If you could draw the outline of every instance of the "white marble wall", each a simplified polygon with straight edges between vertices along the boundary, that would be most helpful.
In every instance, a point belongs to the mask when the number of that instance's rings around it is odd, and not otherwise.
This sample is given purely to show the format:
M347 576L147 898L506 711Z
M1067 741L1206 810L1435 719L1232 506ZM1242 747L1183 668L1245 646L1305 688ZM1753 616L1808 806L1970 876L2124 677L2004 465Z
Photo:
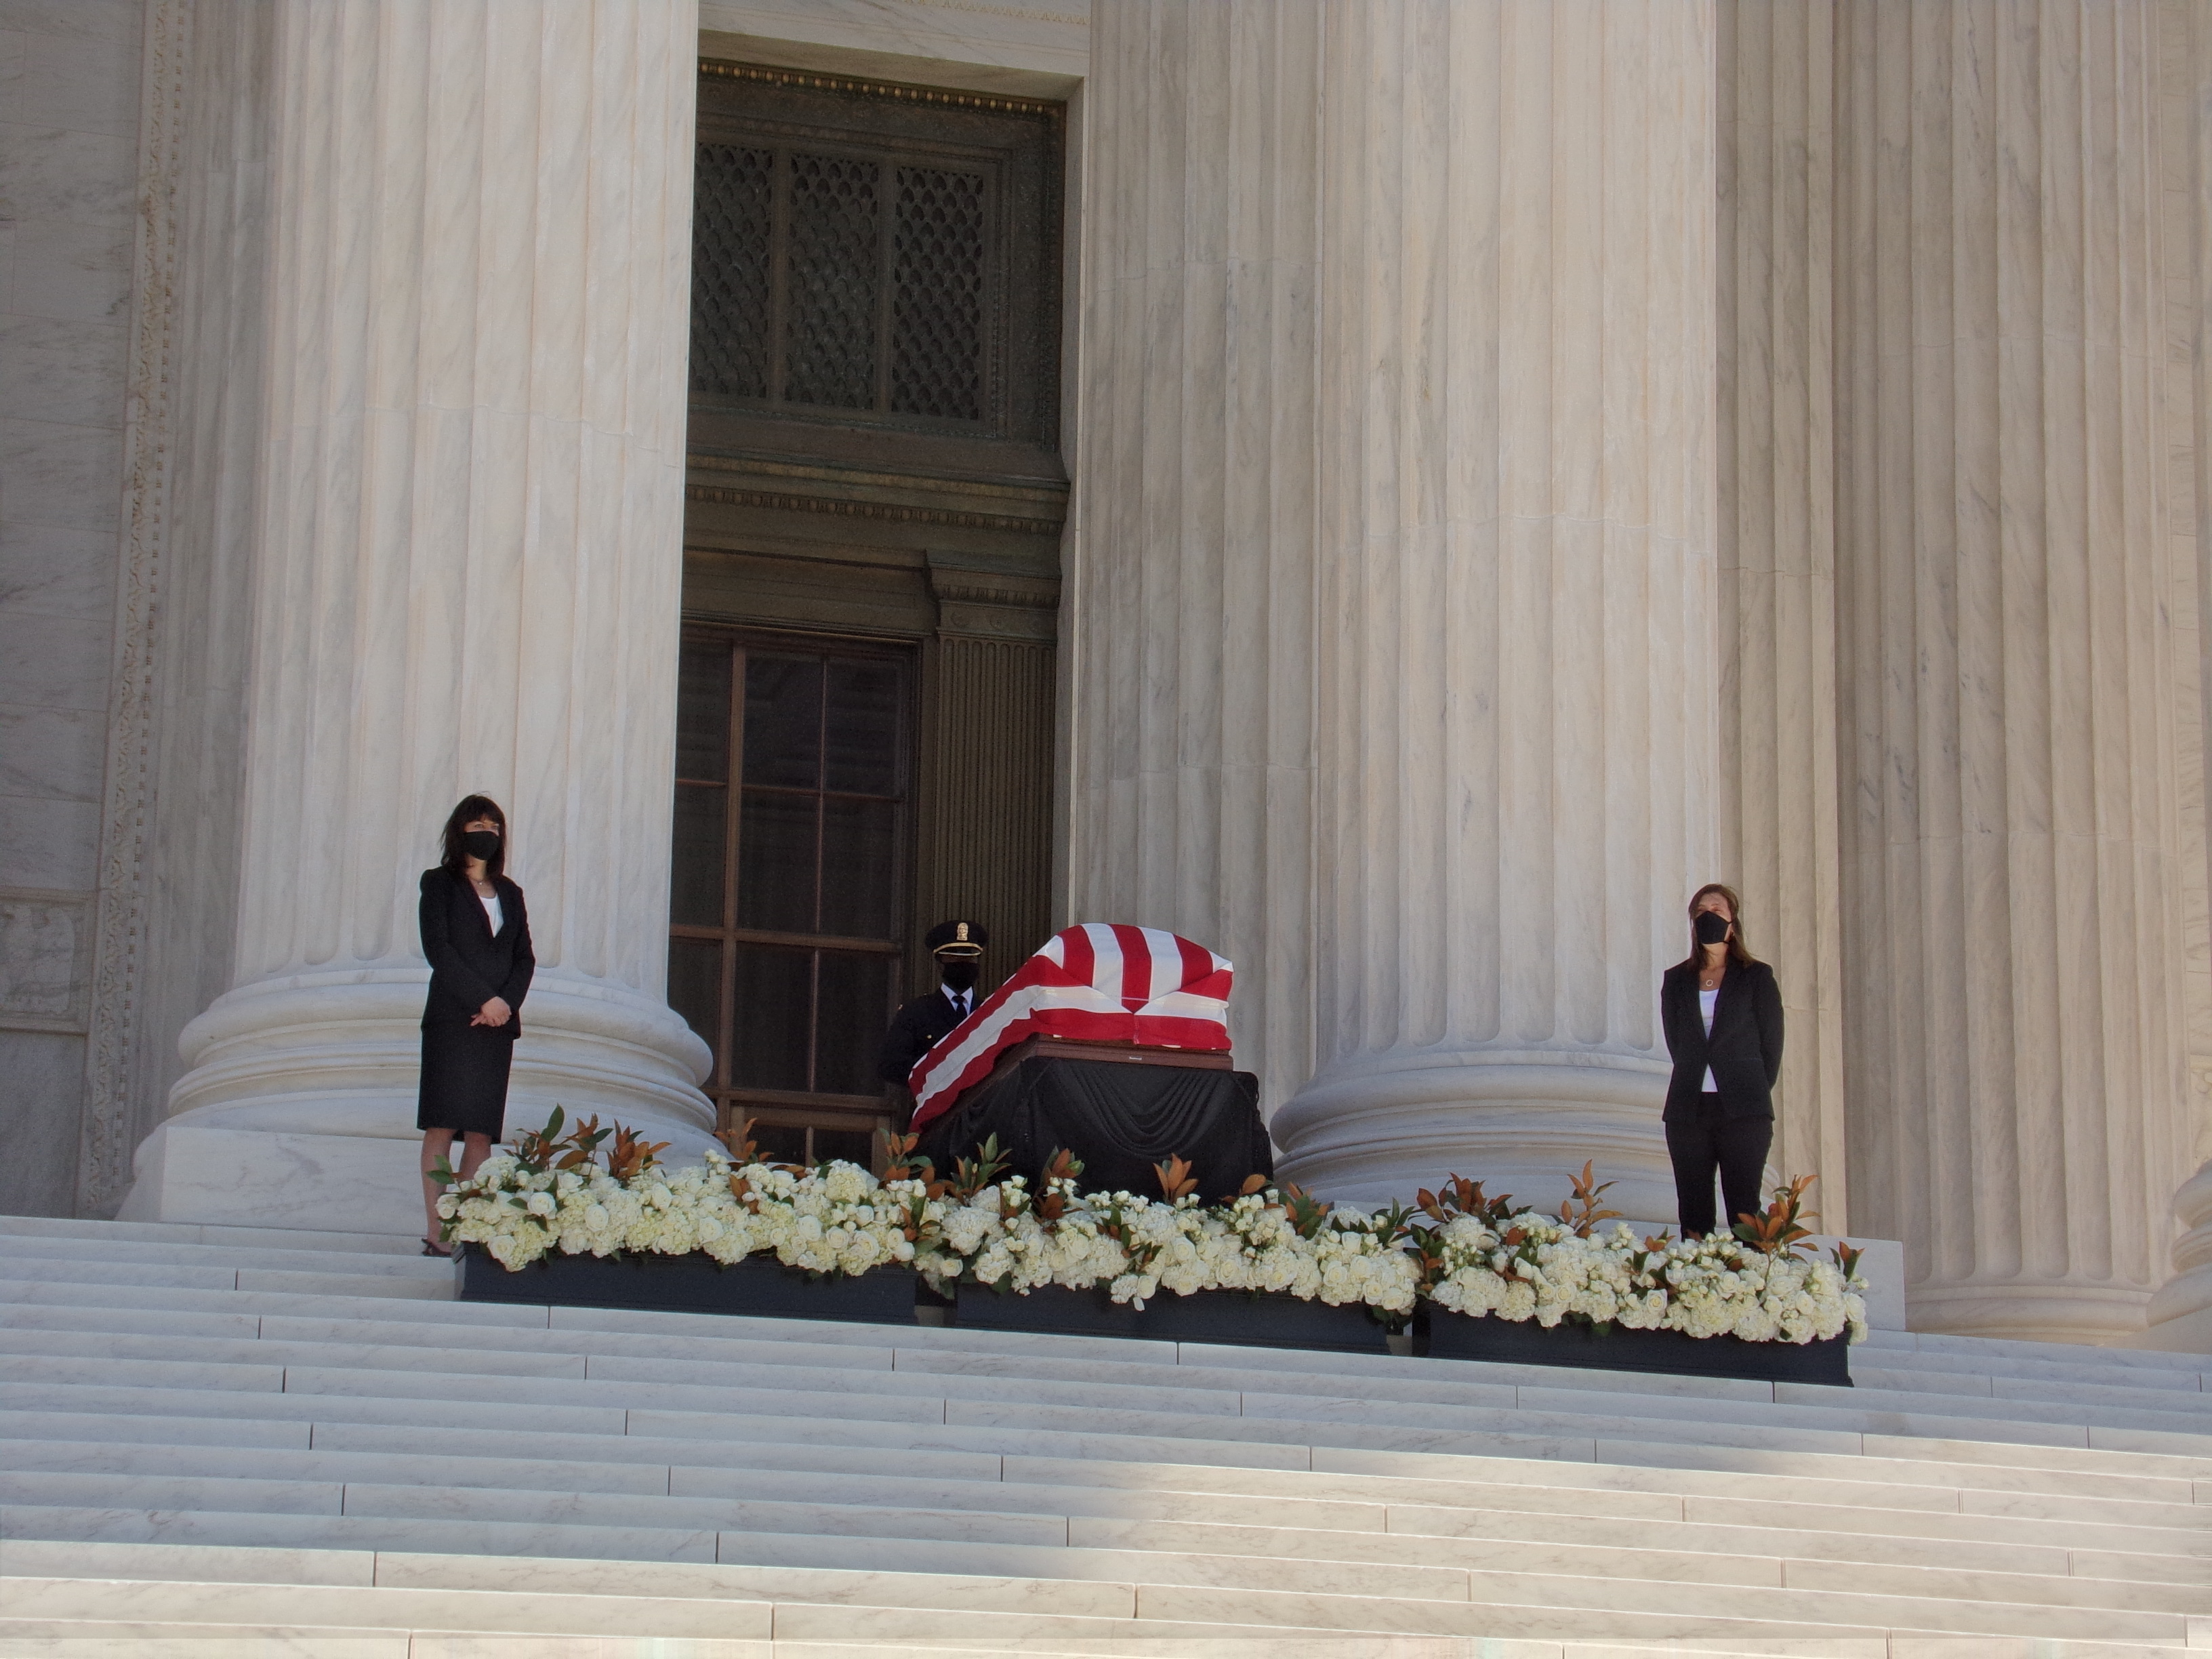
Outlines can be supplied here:
M2185 1068L2177 861L2179 841L2170 551L2160 505L2161 383L2154 6L1850 0L1839 9L1838 449L1839 721L1846 740L1843 871L1853 1223L1907 1243L1915 1328L2097 1341L2140 1330L2149 1297L2167 1274L2168 1200L2183 1176Z
M0 1161L0 1212L70 1213L75 1202L116 587L137 164L142 0L0 0L0 1131L11 1152Z
M289 0L274 8L270 52L270 229L264 313L268 398L252 446L262 473L253 521L243 798L231 988L187 1028L172 1117L141 1150L127 1216L386 1227L409 1225L418 1017L425 975L415 933L416 882L452 801L478 788L503 800L513 823L509 868L528 891L540 968L526 1012L509 1120L539 1117L554 1104L619 1116L684 1148L703 1144L705 1049L663 1001L679 586L696 24L690 6L652 0L492 5L452 0L404 11L371 0ZM205 378L221 364L195 353L183 372Z

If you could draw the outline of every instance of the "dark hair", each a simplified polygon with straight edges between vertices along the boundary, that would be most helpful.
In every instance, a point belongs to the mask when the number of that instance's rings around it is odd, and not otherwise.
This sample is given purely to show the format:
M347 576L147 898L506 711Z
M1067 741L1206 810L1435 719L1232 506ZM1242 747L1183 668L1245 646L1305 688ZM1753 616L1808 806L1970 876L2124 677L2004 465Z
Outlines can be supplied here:
M1735 965L1749 966L1756 962L1744 942L1741 902L1734 890L1721 883L1709 883L1700 887L1692 896L1688 908L1691 921L1691 963L1703 963L1704 949L1696 939L1695 918L1699 904L1709 895L1718 895L1727 902L1730 919L1734 925L1727 946L1728 960Z
M463 841L465 825L480 818L492 819L500 825L501 844L498 851L486 861L487 879L496 879L502 872L507 836L507 819L498 805L485 795L473 793L461 799L450 814L442 831L442 866L456 877L465 878L467 855Z

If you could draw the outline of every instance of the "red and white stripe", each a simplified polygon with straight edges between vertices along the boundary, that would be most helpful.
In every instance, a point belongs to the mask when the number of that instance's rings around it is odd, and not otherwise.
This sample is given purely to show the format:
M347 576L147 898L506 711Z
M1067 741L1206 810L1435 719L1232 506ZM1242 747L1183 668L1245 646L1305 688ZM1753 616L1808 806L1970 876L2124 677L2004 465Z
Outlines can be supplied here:
M1054 937L915 1065L908 1079L917 1105L911 1125L917 1129L950 1108L961 1093L988 1075L1000 1052L1033 1035L1210 1050L1228 1049L1227 1002L1233 977L1233 965L1206 948L1164 930L1087 922L1069 927Z

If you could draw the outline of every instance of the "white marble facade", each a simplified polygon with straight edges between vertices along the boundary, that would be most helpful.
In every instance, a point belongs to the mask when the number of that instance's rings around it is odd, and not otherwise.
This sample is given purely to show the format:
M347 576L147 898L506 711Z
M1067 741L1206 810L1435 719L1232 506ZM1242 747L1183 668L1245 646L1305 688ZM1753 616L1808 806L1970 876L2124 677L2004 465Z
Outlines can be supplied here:
M107 764L131 319L143 8L139 0L9 0L0 7L0 1129L15 1152L0 1162L0 1211L68 1215L77 1207L79 1132L90 1011L104 774Z
M1903 1239L1917 1324L2002 1334L2212 1346L2212 895L2203 799L2212 488L2212 24L2185 0L0 0L0 1210L267 1220L404 1225L413 955L407 900L436 809L471 786L509 796L546 969L519 1095L622 1111L697 1139L694 1045L660 1003L693 55L1069 100L1066 449L1077 489L1065 556L1066 912L1177 927L1239 962L1238 1036L1300 1178L1367 1196L1457 1167L1546 1199L1593 1155L1642 1214L1665 1214L1655 987L1696 882L1734 881L1791 1007L1775 1167L1820 1173L1824 1224Z

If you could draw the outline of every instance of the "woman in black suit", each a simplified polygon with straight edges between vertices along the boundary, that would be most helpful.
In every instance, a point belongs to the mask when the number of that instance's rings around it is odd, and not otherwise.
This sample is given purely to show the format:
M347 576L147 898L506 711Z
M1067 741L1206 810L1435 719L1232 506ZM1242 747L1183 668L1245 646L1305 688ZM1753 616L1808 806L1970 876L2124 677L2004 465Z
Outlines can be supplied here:
M1715 1231L1714 1178L1717 1169L1728 1219L1759 1210L1762 1175L1772 1134L1772 1089L1779 1078L1784 1042L1783 1002L1771 968L1751 957L1742 940L1738 897L1724 884L1707 884L1690 901L1692 955L1664 973L1661 994L1662 1024L1674 1067L1662 1121L1677 1189L1679 1218L1684 1237L1700 1237Z
M423 1253L443 1255L436 1206L441 1189L430 1177L436 1160L449 1154L457 1133L465 1142L458 1174L471 1175L501 1134L514 1042L521 1030L518 1011L528 990L535 967L522 890L502 873L507 826L501 809L487 797L471 794L455 806L443 830L444 861L421 876L420 928L422 949L433 969L423 1016L417 1124L423 1132L421 1161L428 1223Z

